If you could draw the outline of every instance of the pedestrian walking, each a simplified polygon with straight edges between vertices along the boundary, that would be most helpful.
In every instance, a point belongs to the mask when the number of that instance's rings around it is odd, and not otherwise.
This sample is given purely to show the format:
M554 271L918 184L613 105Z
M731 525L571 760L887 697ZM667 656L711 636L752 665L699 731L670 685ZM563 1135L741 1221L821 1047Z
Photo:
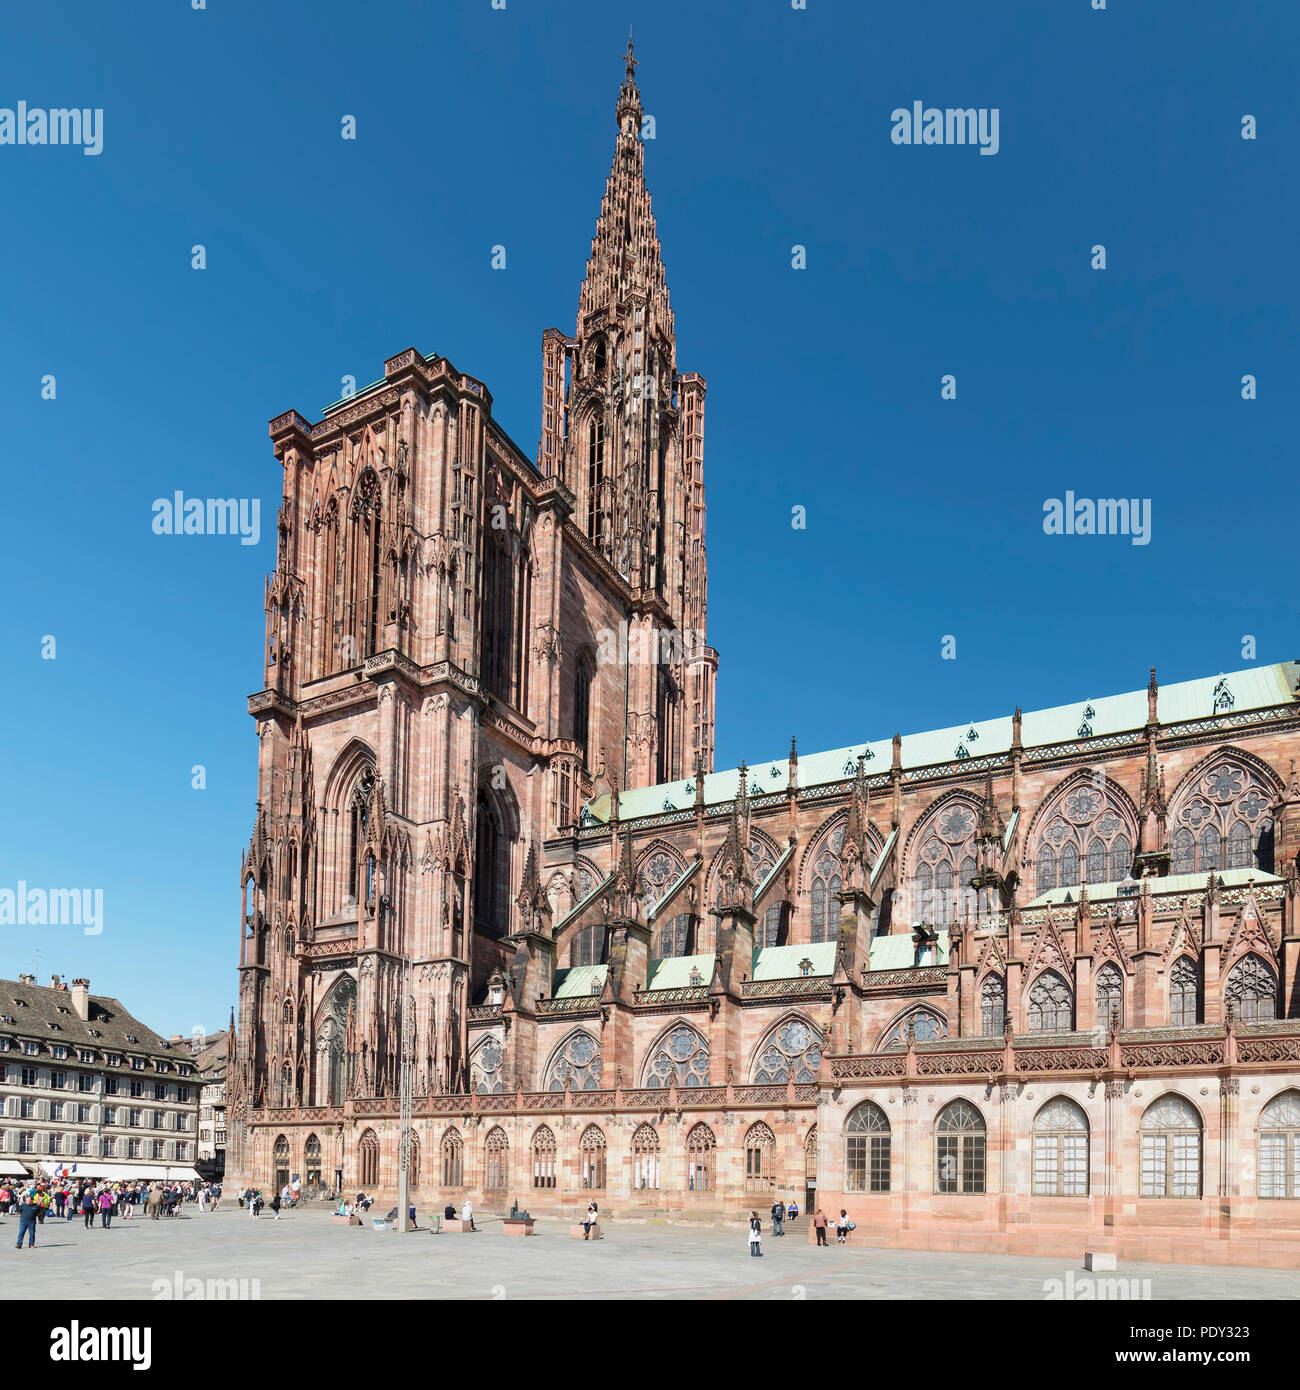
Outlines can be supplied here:
M274 1216L274 1220L278 1221L282 1202L281 1193L277 1191L273 1196L269 1204L270 1208L273 1212Z
M108 1229L110 1225L113 1212L114 1200L112 1192L106 1187L100 1194L99 1203L101 1222L101 1228Z
M823 1210L818 1207L813 1218L813 1225L816 1231L816 1242L818 1246L827 1246L827 1219Z
M749 1228L748 1237L750 1256L755 1257L761 1257L762 1226L756 1211L751 1211L749 1219Z
M83 1191L80 1201L80 1206L84 1219L84 1228L88 1229L93 1227L95 1208L95 1199L92 1191L88 1185Z
M785 1211L784 1205L778 1196L771 1209L772 1224L774 1237L783 1236L783 1226Z

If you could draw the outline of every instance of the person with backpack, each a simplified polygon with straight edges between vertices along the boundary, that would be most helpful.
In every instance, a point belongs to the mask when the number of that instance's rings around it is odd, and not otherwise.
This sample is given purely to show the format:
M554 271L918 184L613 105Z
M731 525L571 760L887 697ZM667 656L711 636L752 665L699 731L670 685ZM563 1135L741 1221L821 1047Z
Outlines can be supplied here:
M751 1211L749 1218L749 1230L748 1235L749 1249L751 1257L761 1257L762 1226L756 1211Z
M783 1226L785 1211L785 1207L778 1195L771 1209L772 1227L772 1233L774 1237L783 1236Z

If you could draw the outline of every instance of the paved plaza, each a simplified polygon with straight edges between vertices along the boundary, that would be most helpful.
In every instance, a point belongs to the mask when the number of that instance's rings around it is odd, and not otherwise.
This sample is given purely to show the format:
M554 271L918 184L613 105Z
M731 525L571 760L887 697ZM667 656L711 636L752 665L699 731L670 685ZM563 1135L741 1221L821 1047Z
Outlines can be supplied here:
M878 1249L866 1246L811 1248L803 1220L784 1239L765 1234L763 1260L750 1258L744 1229L611 1222L607 1238L595 1243L569 1239L567 1222L542 1219L533 1238L507 1237L498 1218L487 1217L475 1234L407 1233L333 1225L324 1206L256 1220L232 1205L214 1214L197 1214L174 1220L115 1220L108 1231L49 1219L38 1230L35 1251L13 1249L17 1218L0 1220L0 1258L12 1265L6 1283L12 1296L38 1298L130 1298L147 1300L197 1296L283 1299L404 1297L510 1299L1029 1299L1096 1296L1080 1263L1072 1269L1060 1260ZM1157 1299L1300 1299L1300 1274L1286 1271L1122 1263L1116 1274L1136 1296Z

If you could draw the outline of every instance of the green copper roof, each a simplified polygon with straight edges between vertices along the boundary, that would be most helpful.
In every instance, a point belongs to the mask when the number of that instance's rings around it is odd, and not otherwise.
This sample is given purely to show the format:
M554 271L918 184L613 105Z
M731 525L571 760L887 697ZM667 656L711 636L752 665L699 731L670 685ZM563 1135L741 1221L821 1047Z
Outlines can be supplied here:
M715 957L711 954L696 954L651 960L649 965L647 989L655 991L688 987L691 983L690 975L693 968L699 971L700 983L708 985L712 978Z
M1205 891L1208 874L1196 873L1171 875L1148 880L1153 895ZM1241 887L1252 881L1259 886L1282 882L1279 877L1256 868L1240 867L1216 871L1216 875L1227 888ZM1032 900L1026 907L1041 907L1050 905L1075 904L1079 901L1081 890L1078 885L1055 888ZM1112 882L1086 885L1089 901L1115 899L1120 883ZM1130 887L1135 886L1133 880L1124 880Z
M798 963L805 959L812 962L811 976L830 976L834 970L836 943L832 941L814 943L760 948L755 954L753 977L755 981L798 978L802 974Z
M1280 662L1161 686L1158 699L1158 716L1163 726L1214 716L1220 681L1231 700L1231 713L1294 705L1300 662ZM1083 740L1095 739L1143 729L1147 718L1147 692L1145 688L1117 695L1089 696L1049 709L1023 713L1021 741L1026 748ZM921 768L963 759L1007 754L1012 742L1012 717L1007 716L964 723L940 730L902 736L901 758L904 769ZM845 780L854 774L858 754L865 754L867 775L888 771L892 760L892 740L888 738L797 758L797 772L800 788ZM694 778L656 786L626 790L620 793L620 818L628 819L662 813L666 799L681 810L694 804ZM788 786L788 756L784 754L747 765L750 795L784 792ZM739 785L738 769L732 768L705 775L703 796L708 806L734 801ZM598 820L608 820L610 800L604 795L591 803L590 810Z
M603 989L608 968L606 964L569 967L555 971L555 979L554 998L561 999L592 995L593 982Z
M915 944L910 933L901 933L874 937L870 941L870 967L871 971L884 970L907 969L915 967ZM938 929L934 965L942 965L948 962L948 944L949 934L946 929Z

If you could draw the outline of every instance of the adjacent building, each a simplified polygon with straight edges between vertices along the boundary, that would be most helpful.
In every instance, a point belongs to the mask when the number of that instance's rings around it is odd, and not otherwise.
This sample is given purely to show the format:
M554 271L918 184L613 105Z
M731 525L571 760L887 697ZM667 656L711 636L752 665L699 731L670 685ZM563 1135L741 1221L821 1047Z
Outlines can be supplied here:
M0 1144L6 1171L48 1172L72 1168L80 1175L110 1177L193 1177L198 1103L197 1069L188 1053L134 1018L116 998L92 995L86 978L64 982L54 975L49 986L38 986L33 975L21 975L17 981L0 981L0 1065L3 1069L3 1122Z
M266 687L248 702L258 730L259 804L242 871L239 1019L229 1075L231 1177L270 1185L300 1171L307 1186L396 1190L403 1053L414 1077L410 1178L422 1200L575 1212L595 1193L610 1214L720 1220L783 1197L855 1212L861 1237L927 1247L1077 1253L1084 1245L1144 1257L1290 1264L1300 1252L1299 666L1283 663L1108 696L807 754L795 747L736 769L712 770L716 652L706 644L702 378L678 370L664 264L644 179L641 104L629 46L614 150L572 333L543 335L541 445L531 460L494 421L488 388L440 356L400 352L380 380L312 422L291 411L270 425L284 480L277 563L266 590Z

